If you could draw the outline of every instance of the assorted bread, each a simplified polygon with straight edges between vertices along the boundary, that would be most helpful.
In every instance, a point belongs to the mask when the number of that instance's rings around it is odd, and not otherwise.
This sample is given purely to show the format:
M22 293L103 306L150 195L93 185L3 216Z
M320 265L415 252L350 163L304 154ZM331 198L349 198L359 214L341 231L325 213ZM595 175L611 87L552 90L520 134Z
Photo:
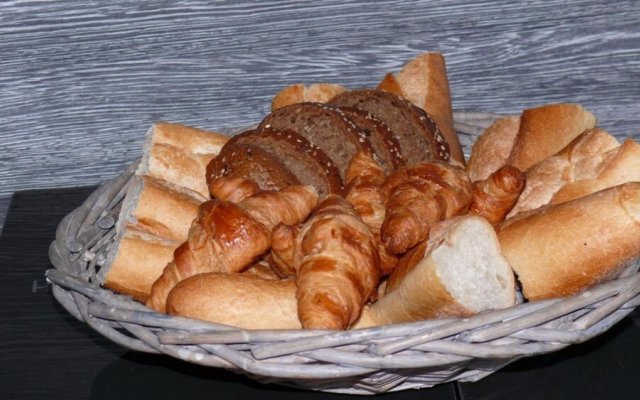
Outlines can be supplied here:
M251 329L349 329L432 318L459 317L515 305L519 284L526 302L574 294L616 276L640 254L640 146L629 138L623 143L596 126L595 116L578 104L551 104L524 110L521 115L500 118L478 138L466 160L452 122L451 102L444 58L439 53L426 53L410 61L398 74L387 74L376 88L352 89L329 83L289 86L273 97L272 110L255 128L230 137L174 124L155 124L147 135L142 160L123 203L110 256L100 271L99 282L110 289L129 295L157 311Z

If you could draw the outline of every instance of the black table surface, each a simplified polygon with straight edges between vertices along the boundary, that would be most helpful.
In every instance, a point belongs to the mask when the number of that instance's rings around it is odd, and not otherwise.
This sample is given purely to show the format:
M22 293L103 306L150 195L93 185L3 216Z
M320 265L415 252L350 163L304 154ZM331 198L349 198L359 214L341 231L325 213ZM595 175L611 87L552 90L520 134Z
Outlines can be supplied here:
M188 399L339 398L348 396L304 391L276 385L263 385L229 371L198 366L163 356L145 354L129 351L107 340L67 313L55 300L44 278L44 272L51 267L47 254L49 244L53 240L58 222L92 192L93 187L39 190L16 192L13 196L0 242L0 298L5 306L0 309L0 355L0 399L35 399L44 398L77 399ZM391 393L377 396L386 399L583 399L639 399L640 394L640 318L637 310L606 333L584 344L571 346L559 352L520 360L476 383L450 383L432 388Z

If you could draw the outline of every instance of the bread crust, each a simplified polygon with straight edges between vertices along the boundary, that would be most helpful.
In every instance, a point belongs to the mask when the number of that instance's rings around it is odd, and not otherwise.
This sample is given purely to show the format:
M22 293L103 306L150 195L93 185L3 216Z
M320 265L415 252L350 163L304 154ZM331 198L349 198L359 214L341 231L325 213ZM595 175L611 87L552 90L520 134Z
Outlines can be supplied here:
M106 288L124 294L129 295L136 300L144 303L148 298L154 281L161 275L165 265L172 260L174 250L180 243L131 229L127 229L118 240L116 253L113 260L108 263L98 278Z
M134 176L124 201L118 223L124 223L127 230L131 228L173 241L185 241L190 225L197 215L198 206L205 200L198 195L191 195L185 190L168 185L163 181L144 176Z
M303 84L294 84L284 88L276 94L272 100L271 109L272 111L289 105L304 102L314 102L323 103L327 102L333 97L346 90L344 86L338 84L328 83L318 83L307 86Z
M453 115L450 91L444 56L440 53L434 52L426 52L409 61L395 77L402 91L402 95L413 104L427 112L435 121L449 145L449 152L452 159L464 165L465 160L459 140L458 135L453 126Z
M516 204L507 217L512 217L521 212L531 210L551 202L558 193L559 197L553 202L557 203L584 195L596 190L590 190L586 188L593 179L597 180L606 159L610 159L621 145L616 138L600 128L596 128L585 131L581 134L562 150L532 167L526 174L526 186ZM633 168L633 161L629 159L629 166ZM616 183L624 183L623 180ZM566 193L561 195L562 190ZM627 145L631 151L631 146Z
M245 274L234 274L204 273L184 280L176 285L169 294L167 301L167 310L169 314L209 321L246 329L301 329L301 324L297 317L296 286L293 280L268 280Z
M268 129L246 131L233 137L227 145L240 144L251 144L271 153L282 162L287 169L303 184L314 186L321 196L330 193L342 194L344 190L343 182L338 169L334 162L318 147L312 144L303 137L291 131Z
M483 180L487 178L501 167L506 164L508 158L514 145L520 124L520 116L506 116L508 117L499 118L480 135L472 146L470 157L466 165L466 169L472 182Z
M145 175L166 181L172 184L184 187L197 192L205 198L209 197L205 176L207 164L218 154L224 144L228 141L228 137L214 132L209 132L179 124L161 122L153 125L146 134L142 160L136 171L136 175Z
M235 142L226 144L218 156L211 160L207 166L206 173L206 180L210 188L210 192L212 196L211 185L218 179L223 177L248 179L256 183L263 190L278 190L287 186L300 184L300 182L293 172L288 169L278 157L260 147L249 144L243 144Z
M561 150L580 134L588 129L594 128L596 121L595 116L578 104L549 104L523 111L519 128L513 148L508 158L507 163L525 172L531 167Z
M640 255L640 182L632 182L606 189L561 204L545 206L505 222L498 233L503 252L517 274L526 298L532 300L566 296L580 292L594 285L616 277L626 264Z

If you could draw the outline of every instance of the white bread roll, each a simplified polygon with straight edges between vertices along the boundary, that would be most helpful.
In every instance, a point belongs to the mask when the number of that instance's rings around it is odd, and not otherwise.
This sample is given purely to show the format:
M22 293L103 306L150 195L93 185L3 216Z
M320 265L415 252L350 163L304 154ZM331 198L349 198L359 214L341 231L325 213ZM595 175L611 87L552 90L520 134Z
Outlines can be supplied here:
M174 185L181 186L194 191L209 199L209 194L206 179L206 166L220 151L220 150L229 137L218 133L206 131L178 124L160 122L153 125L146 134L142 159L135 175L145 175L164 180Z
M499 118L482 133L473 144L466 169L472 182L478 181L486 179L493 173L505 165L514 145L520 124L520 116L506 116L508 117Z
M272 100L271 109L273 111L288 105L304 102L314 102L325 103L346 90L342 85L329 83L319 83L306 86L303 84L293 84L279 91Z
M568 104L550 104L530 109L524 110L521 117L519 129L515 142L507 163L524 172L529 168L561 150L582 132L595 126L596 122L595 116L578 104Z
M611 135L604 130L595 127L582 133L561 151L537 164L528 170L526 174L526 185L516 204L507 217L507 219L521 212L531 210L546 204L566 185L577 180L592 179L596 177L607 153L619 147L620 143Z
M180 243L129 228L117 236L112 246L113 250L109 251L109 256L98 274L98 281L104 286L114 291L128 295L143 303L147 300L153 283L161 274L166 264L172 260L174 250Z
M268 280L246 274L205 273L191 277L180 282L172 289L167 299L167 312L174 315L214 322L246 329L301 329L301 324L298 319L296 293L296 286L294 280Z
M443 221L434 227L428 240L406 255L393 273L388 282L385 295L367 309L356 326L358 328L374 325L408 322L450 316L468 316L485 310L509 307L515 304L515 283L513 273L507 261L503 256L494 230L491 224L481 217L468 215Z
M523 289L524 295L529 301L571 295L617 276L628 263L640 256L640 183L632 182L602 190L561 204L544 206L507 221L499 230L498 235L503 253L515 271Z

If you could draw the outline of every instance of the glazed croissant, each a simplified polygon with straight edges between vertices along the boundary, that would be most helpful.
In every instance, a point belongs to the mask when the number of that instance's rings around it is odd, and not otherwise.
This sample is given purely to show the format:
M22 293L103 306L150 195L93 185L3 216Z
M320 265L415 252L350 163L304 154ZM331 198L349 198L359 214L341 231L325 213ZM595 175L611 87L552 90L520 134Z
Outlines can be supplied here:
M396 254L400 254L427 238L432 225L437 222L467 212L473 198L473 189L470 181L463 168L449 164L425 162L409 167L402 168L394 172L386 179L382 189L386 200L386 214L381 233L382 240L389 251Z
M525 174L516 168L508 165L497 170L484 180L477 181L473 183L473 201L469 210L470 213L480 215L489 221L494 226L502 222L509 211L513 208L525 186Z
M274 230L274 237L280 233L295 240L283 240L284 247L273 246L271 254L284 260L283 268L296 276L298 313L302 326L309 329L346 329L358 318L365 303L375 291L380 275L377 243L371 231L357 214L352 205L343 198L336 195L329 195L322 200L307 222L297 227L292 227L281 225Z
M147 305L155 310L164 312L167 295L176 284L187 277L206 272L238 272L250 265L254 259L268 250L271 245L271 231L278 223L297 224L304 220L319 201L317 193L311 186L291 186L278 191L260 191L237 204L227 201L211 200L201 204L196 220L192 223L187 240L175 250L173 259L165 268L162 274L153 285Z
M371 152L366 150L360 150L354 155L347 168L345 176L346 192L346 200L350 202L358 214L374 235L378 246L381 271L383 275L389 274L398 262L397 257L390 253L382 243L380 236L381 228L385 218L385 201L382 191L382 186L386 177L383 169L374 158Z

